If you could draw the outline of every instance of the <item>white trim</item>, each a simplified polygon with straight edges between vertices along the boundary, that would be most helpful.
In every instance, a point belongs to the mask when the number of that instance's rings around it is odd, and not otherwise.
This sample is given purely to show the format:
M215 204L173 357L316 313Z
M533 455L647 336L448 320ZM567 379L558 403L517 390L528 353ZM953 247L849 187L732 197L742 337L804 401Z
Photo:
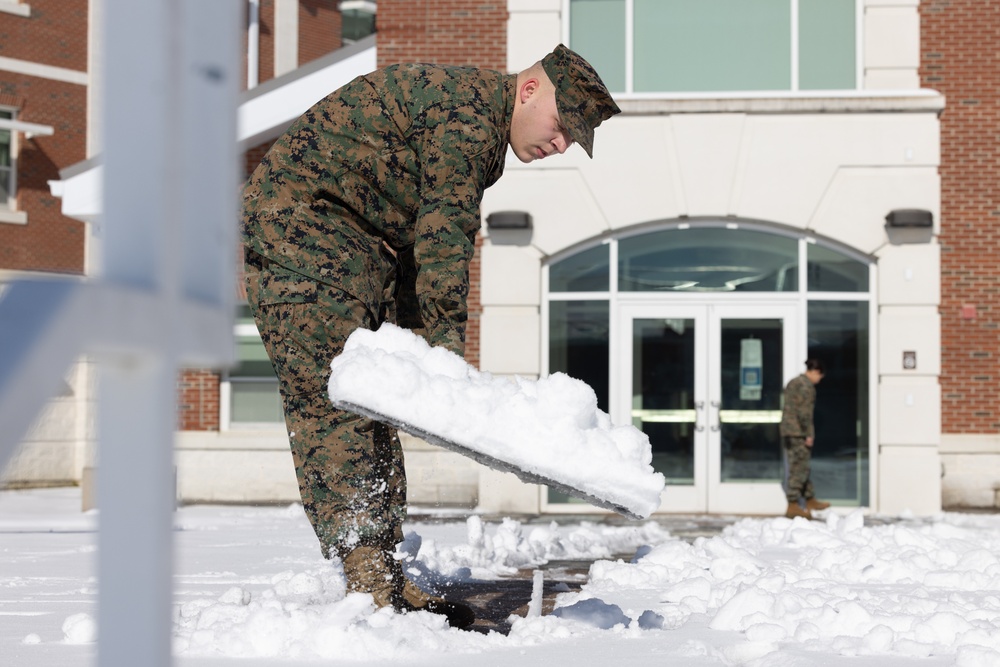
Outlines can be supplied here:
M256 87L259 82L259 45L260 23L260 0L249 0L248 15L247 38L247 77L246 86L248 90Z
M0 224L15 224L22 225L27 224L27 213L23 211L12 210L0 208Z
M0 118L0 130L8 130L23 133L27 139L36 136L48 136L54 134L54 128L51 126L40 124L21 121L14 119L10 119Z
M292 71L298 67L299 34L299 9L298 0L275 0L274 5L275 21L274 40L274 67L273 76L277 77Z
M30 17L31 13L31 9L30 5L22 3L17 0L0 0L0 12L12 14L24 17Z
M86 85L90 82L88 72L75 70L18 59L0 56L0 70L20 74L80 85Z

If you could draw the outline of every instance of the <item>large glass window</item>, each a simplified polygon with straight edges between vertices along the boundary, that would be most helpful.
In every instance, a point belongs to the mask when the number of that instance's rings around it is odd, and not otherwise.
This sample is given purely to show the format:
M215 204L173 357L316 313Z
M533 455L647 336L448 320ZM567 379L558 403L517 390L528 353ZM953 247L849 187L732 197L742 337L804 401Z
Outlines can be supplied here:
M605 301L554 301L549 308L549 372L562 372L587 383L596 393L599 408L607 413L609 401L609 302Z
M244 305L240 307L237 316L236 333L237 365L229 373L229 420L231 424L262 424L283 423L284 419L278 387L278 381L248 307Z
M749 230L715 227L668 230L621 239L618 245L619 291L731 292L736 291L763 292L784 292L798 290L798 247L795 239Z
M870 343L869 306L868 301L810 301L808 307L809 356L823 360L826 372L817 389L814 422L816 437L812 453L811 479L822 497L852 505L868 506L869 502L868 487L869 455L869 347Z
M815 244L809 244L807 252L807 265L808 287L810 291L823 292L867 292L869 288L869 277L868 266L836 250Z
M835 90L857 88L856 59L857 28L856 0L570 0L569 31L570 46L591 61L613 93L674 93L766 91Z

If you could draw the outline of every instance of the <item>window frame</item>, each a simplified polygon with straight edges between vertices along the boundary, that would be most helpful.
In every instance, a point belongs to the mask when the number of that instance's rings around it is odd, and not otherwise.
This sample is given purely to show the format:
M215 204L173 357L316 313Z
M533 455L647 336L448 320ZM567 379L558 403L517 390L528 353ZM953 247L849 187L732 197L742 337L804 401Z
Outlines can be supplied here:
M232 408L233 384L268 381L273 381L275 394L279 397L280 403L279 384L277 377L232 375L231 369L226 369L221 375L219 388L220 430L224 431L237 430L252 430L285 429L285 420L267 421L233 421ZM240 322L238 317L233 327L233 340L235 346L238 339L253 336L259 337L259 332L254 322Z
M649 100L654 99L733 99L787 97L809 98L824 97L856 97L864 95L864 40L863 36L864 0L855 0L855 58L854 87L849 89L832 89L828 90L814 89L800 90L799 85L799 44L798 35L799 13L799 0L790 0L791 46L791 85L790 89L737 91L655 92L635 92L634 87L634 0L622 0L625 5L625 91L611 91L617 99ZM572 0L561 0L561 22L562 42L570 46L570 7Z
M10 134L10 165L6 167L0 165L0 179L4 171L8 169L7 180L7 197L5 201L0 198L0 213L13 213L17 211L17 169L19 142L18 137L18 131L11 129ZM0 114L10 113L10 121L17 121L18 109L8 106L0 105ZM4 218L0 217L0 222L7 222Z

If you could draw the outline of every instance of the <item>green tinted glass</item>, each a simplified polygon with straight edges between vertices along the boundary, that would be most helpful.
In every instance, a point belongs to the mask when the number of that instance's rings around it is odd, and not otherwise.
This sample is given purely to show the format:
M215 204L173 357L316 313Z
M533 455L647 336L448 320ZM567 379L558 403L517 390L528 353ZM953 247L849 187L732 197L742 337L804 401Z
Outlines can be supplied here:
M684 230L668 230L622 239L619 243L619 291L708 292L785 292L798 290L797 268L798 264L797 240L749 230L721 228L701 228Z
M807 260L808 290L822 292L867 292L869 288L869 270L866 264L834 250L810 243L808 245Z
M248 381L244 380L231 382L230 389L230 418L233 423L280 423L284 421L280 397L276 381Z
M856 87L856 31L855 0L799 0L799 88L803 90L819 90L852 89Z
M611 92L626 91L625 54L626 26L625 21L625 0L570 0L570 48L584 56L596 70L605 84Z
M812 452L811 479L815 486L817 496L851 506L869 506L869 385L870 331L868 302L811 301L808 305L808 330L809 342L808 357L817 358L824 362L826 372L817 390L814 418L816 437Z
M786 90L791 88L791 6L789 0L634 0L634 90L638 92L688 92L711 91Z
M562 372L585 382L596 392L599 408L608 411L609 365L609 303L605 301L551 301L549 311L549 373Z
M609 249L607 245L603 244L593 248L579 253L551 265L549 271L549 292L574 292L605 291L609 290Z

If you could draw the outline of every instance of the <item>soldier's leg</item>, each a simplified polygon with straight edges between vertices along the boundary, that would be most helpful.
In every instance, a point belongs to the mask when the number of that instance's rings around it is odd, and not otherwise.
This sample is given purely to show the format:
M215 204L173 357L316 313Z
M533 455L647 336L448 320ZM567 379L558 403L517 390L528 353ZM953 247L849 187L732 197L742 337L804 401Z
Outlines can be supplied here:
M806 446L804 438L796 437L784 437L783 441L788 464L786 491L786 498L789 503L799 503L809 478L810 448Z
M303 505L326 557L343 556L354 546L394 543L402 540L401 527L405 514L405 483L401 446L388 427L351 413L335 409L328 399L326 386L329 376L329 362L342 351L345 340L356 327L374 328L375 318L362 302L345 293L268 262L248 257L247 268L248 301L279 379L289 438Z

